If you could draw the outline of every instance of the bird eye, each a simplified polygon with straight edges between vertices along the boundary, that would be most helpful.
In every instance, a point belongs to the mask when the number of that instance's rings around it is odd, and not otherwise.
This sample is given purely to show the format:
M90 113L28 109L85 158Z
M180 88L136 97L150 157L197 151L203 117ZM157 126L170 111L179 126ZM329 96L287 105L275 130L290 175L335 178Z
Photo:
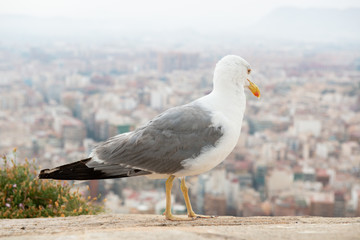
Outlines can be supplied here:
M251 69L248 69L248 74L252 73L251 72Z

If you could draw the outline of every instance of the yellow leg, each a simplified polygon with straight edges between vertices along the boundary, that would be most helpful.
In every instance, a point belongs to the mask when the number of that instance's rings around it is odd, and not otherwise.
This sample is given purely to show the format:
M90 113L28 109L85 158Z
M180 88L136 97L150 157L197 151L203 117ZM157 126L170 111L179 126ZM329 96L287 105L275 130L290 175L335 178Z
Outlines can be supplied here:
M188 217L195 218L212 218L215 216L210 216L200 215L196 214L192 209L192 208L188 193L188 189L185 182L185 178L184 176L181 180L181 184L180 187L184 197L185 202L187 209Z
M172 175L167 179L166 184L166 205L165 214L165 218L169 220L182 221L186 221L191 220L193 219L177 217L172 214L171 209L171 190L173 185L173 181L175 177L175 176Z

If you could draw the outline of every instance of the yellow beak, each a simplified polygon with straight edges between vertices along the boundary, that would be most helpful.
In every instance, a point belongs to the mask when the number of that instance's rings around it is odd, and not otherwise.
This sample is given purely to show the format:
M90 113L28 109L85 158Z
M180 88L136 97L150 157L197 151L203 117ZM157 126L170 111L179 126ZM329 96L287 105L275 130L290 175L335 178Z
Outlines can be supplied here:
M257 85L249 80L250 79L246 79L249 81L250 85L248 87L250 90L254 95L255 96L259 98L260 96L260 91Z

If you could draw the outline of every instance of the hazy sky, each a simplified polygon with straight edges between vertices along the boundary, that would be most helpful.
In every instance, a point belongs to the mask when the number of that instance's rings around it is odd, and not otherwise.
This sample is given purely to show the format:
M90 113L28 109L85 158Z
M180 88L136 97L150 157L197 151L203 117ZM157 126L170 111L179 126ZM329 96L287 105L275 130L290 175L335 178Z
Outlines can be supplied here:
M234 0L218 0L214 1L208 0L183 0L179 1L159 0L130 0L126 1L116 0L22 0L0 0L0 14L18 14L42 17L56 17L87 18L97 19L98 18L162 18L175 18L179 20L193 18L203 18L205 22L207 18L216 17L222 17L228 20L233 19L237 21L241 20L251 23L261 18L275 8L286 6L293 6L305 8L310 7L315 7L338 8L342 9L352 7L360 7L360 0L262 0L252 0L248 1Z

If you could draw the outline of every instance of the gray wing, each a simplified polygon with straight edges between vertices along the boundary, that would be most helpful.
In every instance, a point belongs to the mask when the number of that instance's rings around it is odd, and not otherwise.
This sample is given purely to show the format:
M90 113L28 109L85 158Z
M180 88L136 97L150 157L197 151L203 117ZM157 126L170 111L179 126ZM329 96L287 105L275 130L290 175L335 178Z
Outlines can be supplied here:
M150 173L171 174L183 169L181 162L186 159L198 157L204 147L214 147L223 134L221 126L216 127L212 125L210 112L207 111L195 105L185 105L170 109L161 114L148 123L147 125L129 133L118 135L97 146L94 151L99 160L103 160L103 167L111 165L114 166L122 166L126 168L139 169Z

